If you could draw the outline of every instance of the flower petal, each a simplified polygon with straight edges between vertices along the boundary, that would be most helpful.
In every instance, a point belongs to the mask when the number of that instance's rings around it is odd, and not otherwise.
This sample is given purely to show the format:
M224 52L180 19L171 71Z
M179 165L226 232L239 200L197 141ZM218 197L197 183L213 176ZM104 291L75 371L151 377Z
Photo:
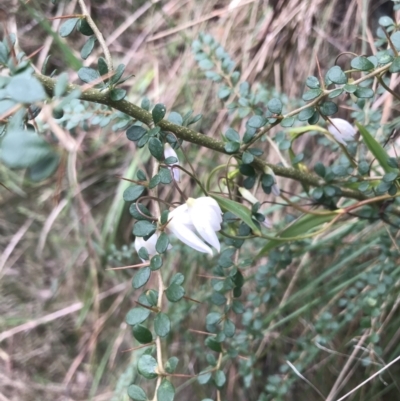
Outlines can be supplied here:
M173 178L176 182L180 182L180 169L178 168L173 168L173 166L175 166L179 165L179 160L177 155L174 149L167 143L166 143L164 147L164 157L166 158L170 157L174 157L178 160L176 163L170 164L168 168L172 172Z
M150 257L156 254L157 254L156 248L155 248L158 238L159 234L155 233L146 241L145 241L143 237L136 237L134 244L135 248L137 252L143 247L146 249ZM142 261L144 261L143 258Z
M217 236L210 221L209 221L201 214L195 213L191 214L192 221L197 231L203 239L213 246L219 253L220 249L220 244Z
M328 130L340 144L347 145L345 141L353 141L356 131L352 125L347 121L343 119L336 118L331 119L332 124L328 125Z

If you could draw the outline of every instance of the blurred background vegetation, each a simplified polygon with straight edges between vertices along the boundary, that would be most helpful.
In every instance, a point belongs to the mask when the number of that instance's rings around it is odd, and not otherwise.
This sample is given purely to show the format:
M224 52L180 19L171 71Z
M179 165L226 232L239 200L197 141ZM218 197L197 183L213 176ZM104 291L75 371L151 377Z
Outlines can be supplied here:
M65 159L54 176L41 183L32 183L21 173L0 165L0 180L10 191L0 186L0 400L128 400L126 386L141 381L135 370L136 352L122 352L136 345L124 317L137 298L130 285L131 270L111 271L106 268L133 264L139 261L132 247L132 219L121 195L128 184L119 177L133 178L139 168L149 173L148 154L127 141L124 131L113 130L111 120L104 117L84 130L79 123L84 111L78 101L70 106L78 121L71 129L80 142L74 186L65 178L67 166ZM399 278L398 217L390 213L390 204L362 219L349 220L327 234L276 248L254 265L246 265L246 255L242 256L246 284L243 291L244 313L237 316L235 344L239 355L226 363L227 384L222 392L225 400L321 400L321 395L295 372L299 371L330 401L336 400L400 354ZM129 100L139 105L143 95L183 114L191 109L204 116L195 126L198 131L217 138L232 124L232 117L217 97L217 85L204 77L190 47L201 31L209 33L225 48L253 90L261 87L268 93L278 93L287 104L302 96L306 76L317 75L317 57L323 70L327 70L341 52L374 53L379 18L385 14L394 18L392 1L347 0L229 0L211 1L181 0L158 1L86 1L109 46L115 63L125 63L127 73L135 75L124 84ZM76 0L55 2L34 0L26 3L10 0L1 3L3 24L18 35L20 47L40 69L50 53L47 70L70 71L70 81L77 81L76 70L82 62L78 53L86 39L77 33L65 39L48 35L48 28L57 31L62 21L51 17L79 13ZM186 294L202 303L185 302L174 305L173 333L164 341L168 356L180 357L179 373L196 374L206 366L203 336L190 330L203 330L213 291L207 277L207 258L177 244L169 256L171 270L165 273L166 278L180 270L186 274ZM400 400L399 368L393 366L348 399L357 400ZM381 95L369 107L368 113L350 109L344 101L338 115L349 120L354 112L361 123L395 124L398 106L390 96ZM337 159L329 146L322 146L316 136L306 135L297 141L298 152L304 152L308 166ZM177 399L213 397L194 379L176 378ZM190 157L200 176L220 163L208 157L209 150L190 146ZM270 204L267 211L274 226L283 226L296 215L292 209ZM296 183L278 178L280 186L291 194L303 191ZM87 66L96 63L101 50L96 50L83 64ZM260 241L246 248L247 259L262 245ZM268 162L280 162L276 152L268 153ZM195 187L188 177L181 187ZM61 44L66 42L71 53L67 55ZM268 196L260 195L261 200L272 200ZM270 135L280 135L277 127Z

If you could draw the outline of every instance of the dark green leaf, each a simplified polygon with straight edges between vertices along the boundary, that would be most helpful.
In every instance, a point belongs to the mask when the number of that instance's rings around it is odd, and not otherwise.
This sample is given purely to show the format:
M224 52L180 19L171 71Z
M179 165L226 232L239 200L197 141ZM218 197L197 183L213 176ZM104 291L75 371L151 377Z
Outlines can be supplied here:
M153 109L152 111L152 115L154 123L154 124L158 124L164 117L166 113L166 106L163 104L156 104Z
M150 262L150 267L152 271L154 271L159 269L162 267L163 261L162 257L160 255L156 255L154 256L153 256Z
M179 360L177 357L173 357L169 358L165 365L165 371L170 374L173 374L175 371L177 367Z
M331 92L328 96L330 98L334 98L340 96L343 92L344 91L343 88L338 88L340 89L337 89Z
M153 338L151 332L145 327L139 324L138 324L133 327L133 335L136 340L142 344L147 344L152 342Z
M185 294L185 291L183 287L177 284L171 284L166 291L166 296L169 301L173 302L177 302L182 299Z
M312 125L316 124L319 121L320 113L316 110L310 119L308 119L308 123ZM285 150L281 148L283 147L282 146L283 142L290 142L288 141L284 141L280 143L279 147L281 150ZM291 143L288 143L286 149L289 149L291 145Z
M315 89L320 88L319 80L314 76L309 76L306 81L306 85L311 89Z
M49 177L56 171L59 164L60 158L59 154L54 153L50 153L48 156L42 159L33 165L29 167L28 172L29 179L35 182L41 181Z
M78 23L77 28L79 32L86 36L90 36L94 34L94 32L87 21L86 18L82 18Z
M246 125L257 129L262 127L266 124L267 120L261 116L257 115L253 115L247 122Z
M79 19L80 18L71 18L62 23L62 24L60 27L59 32L61 37L66 37L70 35L74 29Z
M138 125L133 125L127 129L126 135L129 140L133 141L137 141L143 137L146 133L148 131L144 128Z
M132 202L137 200L143 193L146 188L144 186L140 185L131 185L124 191L123 195L123 199L127 202Z
M320 177L324 178L326 173L326 171L325 167L321 162L317 162L314 167L314 170Z
M171 323L169 318L167 314L160 312L159 312L155 318L154 323L154 329L157 335L161 337L164 337L168 335L170 331L171 327Z
M374 96L374 92L372 89L368 88L366 88L358 87L356 91L354 93L355 96L359 98L371 98Z
M283 127L292 127L294 123L295 119L295 117L287 117L282 120L281 119L280 125Z
M228 129L225 134L225 137L231 142L235 142L240 143L240 137L238 133L238 132L231 128L228 128Z
M230 154L234 153L238 151L240 147L240 143L236 142L227 142L224 146L225 151L229 154Z
M392 73L396 73L400 71L400 57L396 57L393 61L391 66L390 67L389 71Z
M163 184L168 184L172 182L172 180L171 171L167 168L161 168L159 171L159 173L162 185Z
M172 278L170 281L170 285L174 284L179 285L183 284L185 277L182 273L176 273Z
M206 324L211 326L214 325L218 324L221 321L222 317L220 313L214 312L210 312L206 317Z
M301 121L306 121L313 116L313 115L315 111L315 107L308 107L300 112L298 116L298 120Z
M147 249L145 247L141 247L138 252L138 256L143 260L149 260L149 255Z
M139 324L143 322L147 319L150 314L150 310L145 308L139 307L138 307L131 309L127 314L125 320L127 324L133 326L137 324Z
M146 218L141 215L143 214L147 216L151 217L151 213L150 212L144 205L139 203L137 207L137 205L136 203L132 203L129 209L129 211L133 218L134 218L137 220L142 220ZM138 209L139 209L142 214L139 213Z
M207 337L205 341L205 345L211 349L212 350L219 353L220 351L221 353L222 349L221 344L214 339L214 337Z
M250 142L250 141L254 136L256 132L256 129L251 127L247 127L246 131L243 137L243 142L246 143Z
M394 171L393 172L389 172L384 175L383 177L383 181L388 182L392 182L396 180L398 176L398 172Z
M81 56L85 61L92 52L93 51L96 39L95 36L91 36L86 42L82 48L81 51Z
M78 70L78 75L81 80L86 83L90 83L95 80L99 79L100 75L98 71L93 69L94 68L83 67Z
M282 102L277 98L272 98L267 104L267 106L270 112L274 114L281 114L282 110Z
M158 175L160 174L155 174L157 175L153 176L149 182L149 187L150 189L155 188L159 183L160 185L161 180L160 176Z
M400 50L400 31L398 31L394 33L390 36L390 38L393 44L397 50Z
M242 162L245 164L251 164L254 160L254 155L251 153L247 151L245 151L242 156Z
M99 57L98 62L98 70L100 75L103 76L107 74L108 74L108 68L106 60L102 57Z
M316 98L320 95L321 95L322 91L321 89L312 89L307 92L303 94L302 98L304 101L308 101L312 100Z
M111 84L117 84L120 80L123 74L125 69L125 65L123 64L119 64L115 70L114 73L110 79Z
M327 73L328 78L334 83L337 84L346 84L348 79L347 78L346 74L343 71L339 66L334 66L330 68Z
M157 401L173 401L174 399L175 393L175 389L171 382L165 379L164 378L157 390Z
M351 61L351 66L354 70L355 69L363 71L368 71L373 69L374 68L374 64L364 56L358 56Z
M336 113L337 113L338 109L337 105L333 102L329 101L326 101L320 105L320 113L326 116L330 116Z
M29 77L25 75L21 76L17 75L12 77L10 81L6 87L6 91L11 99L15 100L16 102L28 104L47 99L46 98L46 94L41 84L35 77L31 76Z
M38 135L35 131L19 129L20 130L11 130L7 132L5 136L3 136L0 146L0 160L10 168L23 168L32 167L55 154L54 153L48 143Z
M151 273L151 269L149 267L145 267L140 269L140 270L136 272L132 280L132 287L136 289L140 288L145 285L148 281L150 277Z
M222 370L218 370L214 373L214 377L213 378L215 383L218 388L222 388L225 384L226 382L226 378L225 374Z
M147 401L147 397L144 391L141 387L132 384L132 385L129 386L127 392L129 397L133 399L135 401Z
M124 99L127 93L125 89L118 88L114 88L109 92L110 98L113 101L120 101Z
M158 160L160 160L160 161L164 159L164 147L162 143L158 138L153 137L149 140L148 145L149 149L151 154Z
M157 361L151 356L146 354L141 356L138 362L138 370L141 375L148 379L152 379L157 377L158 376L157 371Z
M346 84L343 88L346 92L350 93L354 93L357 89L357 86L352 84Z
M158 239L156 244L156 248L157 252L161 254L165 252L168 248L169 243L169 239L167 234L163 232L164 233L161 233Z

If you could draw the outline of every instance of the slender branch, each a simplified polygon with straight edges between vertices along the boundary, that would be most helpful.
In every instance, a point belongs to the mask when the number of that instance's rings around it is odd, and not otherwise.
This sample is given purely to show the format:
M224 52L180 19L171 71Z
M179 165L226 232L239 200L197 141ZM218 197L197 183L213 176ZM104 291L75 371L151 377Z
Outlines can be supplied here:
M110 71L111 73L114 69L111 55L105 40L102 34L91 17L89 13L85 3L84 0L78 0L83 13L89 25L92 29L99 43L103 50L109 73Z
M116 101L111 100L107 92L102 92L93 88L91 88L81 93L80 98L82 100L107 105L128 115L137 120L147 124L152 124L152 117L151 113L126 100ZM177 137L186 141L192 143L223 153L228 154L224 148L225 143L197 132L187 127L177 125L165 120L158 123L162 130L173 132ZM256 157L252 165L263 172L266 166L270 167L276 175L302 182L304 184L319 187L325 185L325 181L316 175L310 173L297 170L291 167L287 167L270 164L258 157ZM57 80L40 74L35 74L43 85L51 97ZM359 200L368 199L364 194L358 191L344 188L341 189L342 196ZM77 85L69 84L67 88L68 93L77 89L82 89ZM240 151L234 156L240 159L242 154Z

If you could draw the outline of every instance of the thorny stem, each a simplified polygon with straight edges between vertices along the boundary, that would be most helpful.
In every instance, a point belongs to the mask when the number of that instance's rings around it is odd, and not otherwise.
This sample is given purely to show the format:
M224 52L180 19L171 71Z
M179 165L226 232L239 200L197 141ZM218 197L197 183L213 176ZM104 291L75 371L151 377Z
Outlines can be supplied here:
M113 65L112 58L109 50L104 38L102 34L91 17L89 13L85 3L84 0L78 0L83 13L89 25L92 29L101 47L102 47L106 62L107 63L108 71L111 72L114 70Z

